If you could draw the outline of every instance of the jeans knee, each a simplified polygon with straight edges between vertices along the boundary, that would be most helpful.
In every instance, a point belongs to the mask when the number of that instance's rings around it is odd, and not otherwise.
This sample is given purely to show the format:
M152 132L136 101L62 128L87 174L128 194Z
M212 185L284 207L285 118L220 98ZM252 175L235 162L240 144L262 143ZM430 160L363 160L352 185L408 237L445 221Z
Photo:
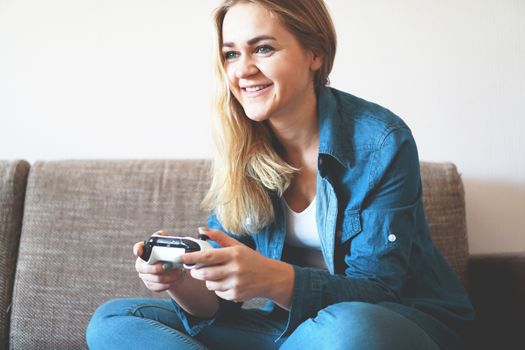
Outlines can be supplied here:
M378 324L376 320L379 316L375 306L371 304L362 302L344 302L331 305L319 311L316 317L307 320L298 327L289 338L283 348L288 349L300 348L309 349L315 348L320 349L362 349L369 348L363 346L365 340L371 337L382 336ZM322 333L323 337L319 337Z
M385 327L389 327L388 321L390 317L386 316L392 312L380 306L374 304L363 302L343 302L331 305L320 311L315 319L319 323L326 325L326 327L338 332L340 334L351 334L357 338L364 337L382 337L385 333Z
M309 319L302 323L286 341L288 348L321 349L432 349L437 349L435 344L424 331L412 322L400 315L382 306L363 302L344 302L331 305L319 311L316 317ZM317 336L323 334L322 340Z
M356 330L361 329L363 324L367 324L369 326L375 324L374 320L378 314L373 309L373 305L365 302L343 302L331 305L319 311L316 317L313 319L314 323L324 328L329 332L336 332L342 334L346 334L350 331L354 334L356 334Z
M109 331L110 325L108 321L110 321L112 317L128 315L130 312L130 299L114 299L105 302L96 309L91 318L86 329L86 340L91 349L92 344L98 343L96 339L105 338L105 333Z
M113 316L125 315L129 314L129 310L130 302L128 299L114 299L107 301L100 305L95 311L92 316L90 323L95 322L95 323Z

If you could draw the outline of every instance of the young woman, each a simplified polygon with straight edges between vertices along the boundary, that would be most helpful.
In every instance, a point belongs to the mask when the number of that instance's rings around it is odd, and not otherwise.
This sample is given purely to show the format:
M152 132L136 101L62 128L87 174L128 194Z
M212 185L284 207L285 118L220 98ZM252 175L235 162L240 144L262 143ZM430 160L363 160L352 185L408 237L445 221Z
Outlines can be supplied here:
M213 211L206 228L201 229L218 248L210 251L187 254L173 264L148 265L137 258L136 269L146 286L153 291L167 291L171 300L119 299L105 303L95 312L87 331L88 345L93 349L152 349L459 349L463 347L463 332L474 315L467 294L430 239L424 216L417 150L409 128L401 119L382 107L326 86L336 50L336 37L330 17L322 0L225 0L215 13L219 91L217 100L216 135L218 150L214 165L213 181L205 202ZM261 309L243 310L240 303L255 297L267 298L269 302ZM185 271L181 264L201 263L203 267ZM140 243L135 246L137 253L142 247Z

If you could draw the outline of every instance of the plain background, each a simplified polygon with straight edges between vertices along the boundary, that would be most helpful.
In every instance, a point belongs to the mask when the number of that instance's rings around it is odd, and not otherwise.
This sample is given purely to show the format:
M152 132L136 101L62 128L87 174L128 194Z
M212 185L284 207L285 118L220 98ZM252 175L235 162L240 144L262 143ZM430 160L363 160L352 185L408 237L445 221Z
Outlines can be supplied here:
M0 159L25 159L31 161L55 159L182 158L209 158L212 154L209 123L213 89L211 12L218 2L213 0L184 1L174 0L0 0ZM410 126L417 141L421 160L454 162L462 174L466 192L470 253L525 252L525 0L327 0L338 34L338 51L331 79L333 86L387 107L403 118Z

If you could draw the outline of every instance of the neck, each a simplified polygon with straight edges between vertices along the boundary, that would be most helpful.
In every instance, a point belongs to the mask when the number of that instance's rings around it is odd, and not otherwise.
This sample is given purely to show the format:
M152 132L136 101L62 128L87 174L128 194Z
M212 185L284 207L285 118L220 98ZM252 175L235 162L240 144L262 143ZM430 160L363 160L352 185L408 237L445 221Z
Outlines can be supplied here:
M313 152L317 153L317 149L319 140L319 131L317 113L317 99L314 91L312 88L311 91L297 110L287 115L286 118L278 118L269 121L270 128L283 148L285 154L283 155L292 165L301 166L296 162L302 163L301 159L304 159L305 154Z

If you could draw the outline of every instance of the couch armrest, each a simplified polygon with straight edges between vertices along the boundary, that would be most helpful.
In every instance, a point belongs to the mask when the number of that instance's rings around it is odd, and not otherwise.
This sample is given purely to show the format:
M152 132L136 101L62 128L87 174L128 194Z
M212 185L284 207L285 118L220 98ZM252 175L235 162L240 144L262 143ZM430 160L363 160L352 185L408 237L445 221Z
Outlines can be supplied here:
M27 179L30 167L29 163L23 160L14 160L12 161L0 160L0 349L7 349L8 345L10 321L10 311L12 299L12 294L17 256L22 223L24 199L26 189Z
M473 349L525 349L523 333L523 326L525 322L525 253L519 254L479 255L470 256L468 273L469 281L469 292L476 311L477 318L472 337Z

